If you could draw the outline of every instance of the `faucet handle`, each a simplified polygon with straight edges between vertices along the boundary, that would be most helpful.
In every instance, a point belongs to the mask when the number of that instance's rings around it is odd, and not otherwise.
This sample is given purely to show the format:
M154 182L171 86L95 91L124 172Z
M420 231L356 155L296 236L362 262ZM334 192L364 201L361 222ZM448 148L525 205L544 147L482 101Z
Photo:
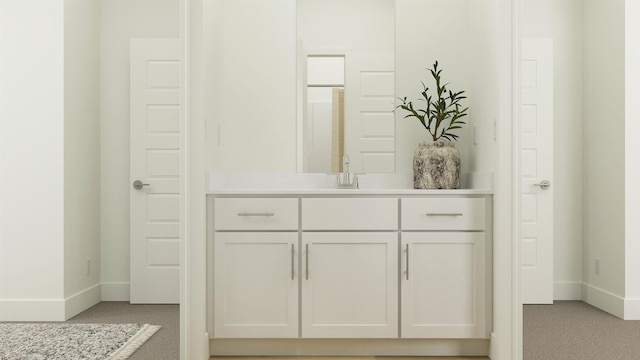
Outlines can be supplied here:
M350 161L349 156L348 154L344 154L343 157L343 173L348 173L349 171L349 163Z

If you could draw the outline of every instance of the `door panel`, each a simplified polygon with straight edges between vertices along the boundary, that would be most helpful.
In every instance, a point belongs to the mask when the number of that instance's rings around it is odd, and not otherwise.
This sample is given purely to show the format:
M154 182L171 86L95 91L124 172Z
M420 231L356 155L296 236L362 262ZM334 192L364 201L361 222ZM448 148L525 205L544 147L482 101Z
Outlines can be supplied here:
M522 75L520 115L521 121L521 148L520 152L521 170L521 210L520 214L521 228L521 293L523 304L551 304L553 300L553 186L545 190L540 184L545 180L553 184L553 41L549 39L524 39L522 45L522 62L521 67Z
M248 233L223 233L219 232L215 234L214 277L214 338L293 338L298 336L298 232L281 233L277 232L265 233L258 232Z
M137 179L146 184L140 189L130 188L130 303L179 303L180 237L180 142L179 138L180 120L180 77L179 44L177 39L133 39L131 43L130 84L130 185Z
M395 85L394 56L392 52L349 52L346 56L345 107L345 153L350 156L350 170L354 172L395 172L395 117L393 113L394 109Z
M401 295L402 302L401 307L402 321L401 338L486 338L486 290L485 233L455 232L440 233L436 232L412 232L402 234Z
M397 256L397 233L303 233L302 280L302 338L397 338L398 319Z

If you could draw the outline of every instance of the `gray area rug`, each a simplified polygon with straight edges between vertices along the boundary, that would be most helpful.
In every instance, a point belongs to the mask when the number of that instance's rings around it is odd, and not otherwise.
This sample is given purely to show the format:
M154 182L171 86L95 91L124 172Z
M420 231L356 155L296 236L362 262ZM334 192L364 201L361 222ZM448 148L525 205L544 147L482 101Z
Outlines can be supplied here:
M0 360L67 360L71 359L102 360L117 360L126 359L158 330L159 326L144 324L80 324L58 323L0 323Z

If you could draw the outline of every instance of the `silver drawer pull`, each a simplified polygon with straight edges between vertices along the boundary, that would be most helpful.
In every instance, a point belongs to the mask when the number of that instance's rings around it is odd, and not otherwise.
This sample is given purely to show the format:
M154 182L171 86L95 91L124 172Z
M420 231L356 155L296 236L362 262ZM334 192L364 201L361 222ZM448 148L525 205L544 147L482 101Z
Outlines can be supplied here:
M409 245L407 242L406 247L406 280L409 280Z
M453 217L462 216L464 215L461 213L426 213L426 216L436 217L439 216L449 216Z
M294 260L295 258L295 249L294 244L291 244L291 280L294 280L295 278Z
M274 216L274 213L270 212L257 213L241 212L242 213L238 213L237 216L246 217L270 217Z

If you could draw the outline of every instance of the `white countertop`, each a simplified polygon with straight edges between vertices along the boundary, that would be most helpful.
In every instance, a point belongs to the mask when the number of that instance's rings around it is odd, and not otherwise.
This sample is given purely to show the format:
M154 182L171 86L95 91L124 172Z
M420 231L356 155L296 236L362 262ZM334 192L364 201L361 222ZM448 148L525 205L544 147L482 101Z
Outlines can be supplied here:
M207 194L212 195L490 195L494 193L488 189L451 189L445 190L437 189L429 190L407 189L222 189L209 191Z
M461 178L461 189L413 189L412 174L358 174L360 189L340 189L336 187L335 174L275 173L209 173L207 194L216 195L489 195L493 194L493 187L492 174L464 174Z

